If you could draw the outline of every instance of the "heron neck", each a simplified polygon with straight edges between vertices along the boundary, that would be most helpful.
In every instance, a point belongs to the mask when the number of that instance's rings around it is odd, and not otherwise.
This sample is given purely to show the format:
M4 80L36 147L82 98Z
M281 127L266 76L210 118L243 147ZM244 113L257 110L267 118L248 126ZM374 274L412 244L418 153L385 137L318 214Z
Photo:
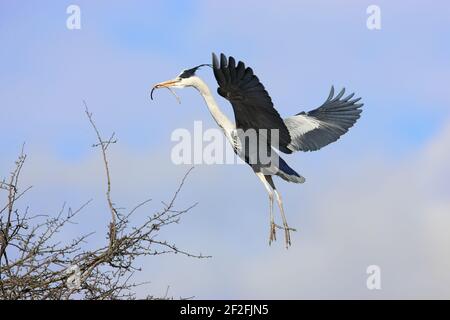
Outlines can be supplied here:
M234 125L228 118L220 109L215 100L209 88L205 82L199 78L198 78L195 88L198 90L204 99L212 116L218 125L227 132L233 130Z

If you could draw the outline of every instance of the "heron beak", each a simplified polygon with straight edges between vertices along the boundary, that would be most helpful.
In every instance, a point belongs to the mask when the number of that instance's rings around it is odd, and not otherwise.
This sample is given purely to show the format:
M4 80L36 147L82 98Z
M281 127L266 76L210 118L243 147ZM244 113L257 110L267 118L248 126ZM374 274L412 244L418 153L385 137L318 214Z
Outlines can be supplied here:
M169 80L157 84L153 86L153 87L151 91L151 100L153 100L153 93L155 89L165 88L169 88L174 85L178 82L180 82L177 80Z

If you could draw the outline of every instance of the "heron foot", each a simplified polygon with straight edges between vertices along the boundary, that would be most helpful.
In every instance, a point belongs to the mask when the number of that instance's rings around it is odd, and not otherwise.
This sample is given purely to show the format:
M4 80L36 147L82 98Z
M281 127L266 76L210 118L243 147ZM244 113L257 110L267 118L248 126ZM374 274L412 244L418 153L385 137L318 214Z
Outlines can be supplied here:
M284 230L285 234L285 239L286 249L288 249L291 244L291 240L290 233L291 231L295 232L298 231L294 228L289 227L287 223L283 223L283 226L278 226L280 225L274 224L274 225L276 228Z
M276 241L276 229L277 225L272 221L271 220L270 227L269 240L269 244L270 246L273 241Z
M286 224L285 229L285 239L286 249L288 249L291 245L290 230L290 229Z
M286 224L283 224L283 226L281 226L273 222L271 222L270 227L269 240L269 244L270 246L273 241L276 241L276 229L284 230L285 234L285 240L286 248L288 249L291 244L291 240L290 233L291 231L295 232L298 231L294 228L290 227Z

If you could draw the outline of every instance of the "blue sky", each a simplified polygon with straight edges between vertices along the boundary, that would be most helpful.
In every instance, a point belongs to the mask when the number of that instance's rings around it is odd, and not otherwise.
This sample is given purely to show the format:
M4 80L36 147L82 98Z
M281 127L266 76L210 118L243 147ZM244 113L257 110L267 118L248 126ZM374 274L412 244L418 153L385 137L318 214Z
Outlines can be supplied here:
M295 234L293 249L286 253L281 243L267 247L267 201L265 192L250 170L243 166L196 166L181 203L200 202L199 206L179 226L167 231L166 237L176 239L188 249L201 251L215 256L209 261L190 261L178 256L141 261L148 269L139 276L153 282L146 290L154 294L163 293L169 283L173 294L205 298L410 297L450 297L450 278L444 271L450 260L445 250L450 242L441 226L449 224L449 200L446 194L448 169L444 164L450 122L448 86L450 82L449 6L446 2L404 1L284 1L262 4L257 1L193 2L169 1L2 1L0 5L0 101L2 138L0 142L0 176L6 176L21 145L25 140L29 159L24 183L36 186L25 202L37 211L56 212L64 200L75 206L94 196L93 210L102 207L102 173L97 152L90 148L94 138L85 117L82 101L86 100L103 132L115 131L120 141L111 154L117 202L129 207L146 197L162 200L168 197L187 168L170 163L171 133L176 128L193 129L194 120L202 120L205 128L216 126L195 90L180 90L181 105L167 92L157 92L155 101L149 100L149 90L154 83L174 77L183 69L211 61L211 52L223 52L244 61L253 68L266 87L281 114L286 116L321 105L333 84L336 89L344 87L362 97L365 104L362 117L344 138L319 152L289 156L285 158L308 182L300 186L276 182L284 196L287 216L301 231ZM376 293L364 289L365 265L379 263L392 285ZM373 31L366 29L366 9L372 3L381 7L382 30ZM66 9L72 3L81 7L81 30L68 30ZM297 289L282 287L280 272L284 267L291 276L300 273ZM410 267L415 283L401 282L397 275ZM198 72L213 89L216 84L209 69ZM397 249L411 257L400 260L386 239L400 245ZM87 214L68 235L76 234L90 218ZM230 118L232 114L227 101L217 99ZM102 222L99 216L98 237L95 241L102 241ZM257 279L265 279L272 287L261 286ZM417 236L410 239L411 231L404 226L411 226ZM318 267L332 263L336 268Z

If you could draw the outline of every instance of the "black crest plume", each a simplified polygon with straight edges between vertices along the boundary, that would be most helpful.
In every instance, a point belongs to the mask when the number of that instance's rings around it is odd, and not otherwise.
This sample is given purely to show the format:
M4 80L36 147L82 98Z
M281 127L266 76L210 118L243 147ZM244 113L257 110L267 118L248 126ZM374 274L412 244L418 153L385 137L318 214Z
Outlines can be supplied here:
M185 70L178 76L181 78L188 78L195 75L195 73L200 67L207 66L212 67L212 65L210 64L202 64L193 68Z

